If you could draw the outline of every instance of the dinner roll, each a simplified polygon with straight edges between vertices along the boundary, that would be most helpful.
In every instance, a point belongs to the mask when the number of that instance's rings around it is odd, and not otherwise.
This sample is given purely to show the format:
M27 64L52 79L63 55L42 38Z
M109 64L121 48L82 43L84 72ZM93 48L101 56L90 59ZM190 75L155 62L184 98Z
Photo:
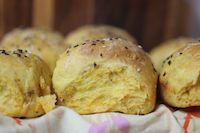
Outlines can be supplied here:
M155 67L158 72L160 72L162 67L162 62L171 54L187 44L188 43L193 41L195 39L189 38L185 38L181 37L179 38L168 40L162 43L150 51L150 56Z
M21 49L25 49L37 55L45 61L52 71L53 71L54 67L55 67L56 61L60 53L64 52L65 51L64 44L62 44L63 40L62 36L60 34L48 31L36 29L15 29L15 30L7 34L3 39L1 43L2 46L0 47L3 49L10 50L14 50L19 48Z
M193 43L186 46L184 47L175 52L169 57L164 61L163 68L160 75L159 82L160 80L161 93L163 98L166 103L172 106L177 107L181 107L181 108L185 107L196 106L200 106L200 43Z
M131 114L145 114L150 112L154 109L155 105L156 94L157 74L154 70L153 66L149 58L146 53L142 50L140 46L137 46L130 42L117 38L106 38L108 39L103 39L91 41L87 41L74 46L61 55L59 60L57 62L55 70L53 74L53 85L56 93L58 97L58 104L69 107L81 114L87 114L105 112L111 112L115 111L120 112Z
M83 41L90 40L94 40L106 38L113 37L119 37L124 39L127 40L131 41L135 43L136 41L133 37L124 30L116 27L105 25L87 25L80 27L68 34L65 40L65 44L69 47L76 45L78 43L85 42Z
M0 50L0 112L5 115L13 117L34 117L39 116L53 109L55 105L56 100L56 96L50 94L52 93L51 88L51 74L49 69L47 65L38 57L25 51L18 49L18 50L11 52L3 50Z

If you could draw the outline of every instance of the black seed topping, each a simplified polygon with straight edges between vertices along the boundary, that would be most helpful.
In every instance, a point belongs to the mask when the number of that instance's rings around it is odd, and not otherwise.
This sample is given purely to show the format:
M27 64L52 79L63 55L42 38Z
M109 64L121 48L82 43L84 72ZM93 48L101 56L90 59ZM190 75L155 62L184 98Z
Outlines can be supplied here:
M23 50L22 49L18 49L16 50L20 53L23 53Z
M183 52L179 53L181 55L184 53L181 53Z
M83 45L87 44L85 43L81 44Z
M157 72L155 68L153 66L153 70L156 72Z
M96 43L92 43L92 45L96 45Z
M94 68L95 67L98 65L94 62L93 66L94 64Z
M170 57L167 57L166 60L169 60Z
M166 61L165 59L163 62L163 65Z
M166 72L164 72L163 75L164 77L166 74Z
M79 46L80 45L75 45L74 48Z
M170 59L168 62L168 65L172 64L171 63Z
M13 53L14 54L15 54L19 57L21 57L21 54L16 52L15 50Z
M100 53L100 56L103 57L103 55L104 54Z
M10 55L4 50L0 50L0 53L6 55Z
M113 38L109 38L109 40L113 40Z
M127 45L126 47L125 45L125 49L128 49Z

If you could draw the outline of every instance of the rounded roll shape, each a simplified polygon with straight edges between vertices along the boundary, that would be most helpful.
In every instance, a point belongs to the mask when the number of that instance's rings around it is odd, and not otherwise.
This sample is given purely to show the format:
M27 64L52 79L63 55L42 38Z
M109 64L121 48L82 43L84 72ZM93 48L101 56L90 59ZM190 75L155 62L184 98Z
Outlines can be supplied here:
M56 96L51 94L51 74L49 69L47 65L38 57L25 51L18 49L18 50L11 52L3 50L0 50L0 112L5 115L13 117L34 117L39 116L53 109L55 105L56 100Z
M176 107L184 108L185 107L196 106L200 106L200 43L192 43L175 52L169 57L164 61L163 68L160 75L159 80L160 82L161 94L165 102L170 105Z
M179 37L181 38L172 39L164 42L159 45L150 51L150 56L155 67L158 72L160 72L162 68L162 64L164 60L174 52L181 48L185 46L189 43L194 41L195 40L191 38L187 38Z
M53 71L55 67L56 61L61 53L65 51L65 47L63 42L63 38L60 34L48 31L36 29L15 29L9 33L2 39L1 46L2 49L10 50L21 49L27 50L35 54L44 60L50 68L52 72Z
M53 85L56 93L58 97L58 104L66 106L71 108L81 114L87 114L105 112L121 112L129 114L145 114L150 112L154 109L155 105L156 94L157 74L154 70L152 63L147 55L140 46L137 46L130 42L123 40L119 38L109 38L105 39L91 41L87 41L68 49L66 52L61 55L57 63L53 76Z
M68 34L65 40L65 44L69 47L72 47L87 40L94 40L108 38L119 37L125 40L127 40L131 41L135 43L136 41L131 35L124 30L116 27L105 25L88 25L80 27Z

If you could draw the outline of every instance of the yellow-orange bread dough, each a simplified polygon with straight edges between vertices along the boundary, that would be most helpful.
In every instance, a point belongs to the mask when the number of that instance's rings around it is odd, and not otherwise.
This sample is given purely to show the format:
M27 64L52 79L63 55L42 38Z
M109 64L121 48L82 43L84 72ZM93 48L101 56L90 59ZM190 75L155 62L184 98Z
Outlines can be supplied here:
M195 40L191 38L181 37L180 38L176 38L174 39L168 40L162 43L150 51L150 56L155 67L158 72L160 72L162 68L162 64L164 60L174 52L181 48L182 47L183 47L189 43L194 41Z
M51 110L55 107L56 96L51 94L52 93L51 82L51 74L49 69L45 62L38 57L25 51L19 49L13 52L2 50L0 50L0 112L5 115L13 117L36 117L41 115Z
M45 61L52 71L53 71L56 63L56 61L61 53L65 51L65 47L63 42L63 38L59 33L47 31L39 29L16 29L4 36L1 42L1 48L3 49L10 50L14 50L19 48L21 49L25 49L37 55Z
M200 42L195 42L197 43L192 43L182 48L175 52L169 57L164 61L163 69L162 70L159 78L162 96L165 102L172 106L181 108L193 106L200 106Z
M105 112L111 112L116 111L131 114L146 114L150 112L154 109L155 105L156 94L157 74L154 70L153 66L147 54L143 51L141 47L136 45L131 42L123 40L119 38L106 38L108 39L103 39L84 42L74 46L61 55L59 60L57 62L55 70L53 74L53 85L56 93L58 97L58 104L69 107L81 114L87 114Z
M105 25L87 25L80 27L75 30L71 32L66 36L65 43L68 47L71 47L87 40L94 40L106 38L115 37L119 37L124 39L127 40L131 41L135 43L136 41L131 35L124 30L116 27Z

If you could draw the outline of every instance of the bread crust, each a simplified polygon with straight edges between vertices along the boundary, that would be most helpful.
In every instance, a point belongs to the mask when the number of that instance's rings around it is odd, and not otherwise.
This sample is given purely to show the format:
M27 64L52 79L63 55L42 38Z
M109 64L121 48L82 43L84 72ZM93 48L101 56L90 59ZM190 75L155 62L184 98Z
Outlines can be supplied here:
M151 50L150 52L150 56L153 63L157 71L160 72L162 68L162 64L164 60L174 52L183 47L187 45L188 43L193 42L194 42L194 39L190 38L182 37L178 37L180 38L171 39L164 42L160 44L156 47Z
M35 54L44 60L47 64L51 70L53 73L53 71L55 67L56 61L61 53L65 51L66 50L63 42L63 38L59 33L48 31L43 30L39 29L16 29L7 34L3 38L1 42L0 48L7 50L23 49L33 53Z
M64 53L61 56L57 63L53 76L53 84L54 88L59 100L59 104L70 107L76 111L81 114L87 114L105 112L109 112L116 111L131 114L145 114L150 112L154 109L155 105L156 94L157 74L154 69L152 64L147 54L142 50L141 46L136 45L131 42L118 38L107 38L96 40L83 42L70 48Z
M134 39L129 33L122 29L116 27L105 25L86 25L81 27L80 27L71 32L67 35L65 39L65 43L68 47L72 47L78 44L79 43L83 42L87 40L95 40L99 39L108 38L118 37L123 39L128 40L134 43L136 43L135 37Z
M51 77L51 73L48 67L45 62L38 57L26 51L19 49L14 51L13 52L0 49L0 112L6 115L13 117L36 117L41 115L48 111L52 110L55 106L56 98L55 100L55 95L52 95ZM47 109L46 106L40 102L48 104L52 103L52 106ZM45 101L43 97L48 95L51 99Z
M198 106L200 105L200 77L199 79L200 71L200 42L195 42L197 43L192 43L182 48L175 52L164 61L163 68L159 77L159 80L161 89L161 93L163 98L166 103L172 106L176 107L185 108L185 107Z

